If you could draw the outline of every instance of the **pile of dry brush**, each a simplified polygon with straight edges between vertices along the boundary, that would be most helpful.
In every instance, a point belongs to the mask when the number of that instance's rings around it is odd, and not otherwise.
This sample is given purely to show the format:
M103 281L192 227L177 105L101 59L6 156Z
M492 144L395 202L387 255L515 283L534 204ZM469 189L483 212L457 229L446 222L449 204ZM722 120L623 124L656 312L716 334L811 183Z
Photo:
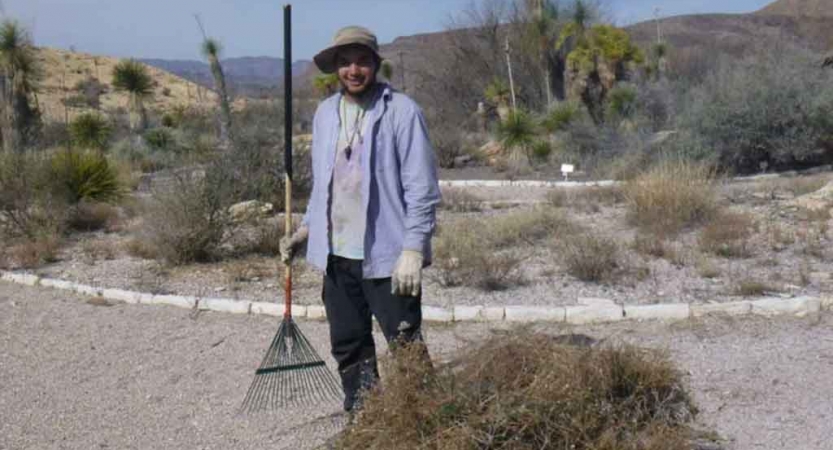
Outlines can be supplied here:
M699 433L690 426L697 412L684 386L681 374L664 354L622 345L576 346L551 336L522 333L495 337L435 371L418 363L418 351L398 350L396 359L387 361L385 386L369 394L363 410L337 443L340 449L441 449L448 450L481 449L678 450L699 448L695 441Z

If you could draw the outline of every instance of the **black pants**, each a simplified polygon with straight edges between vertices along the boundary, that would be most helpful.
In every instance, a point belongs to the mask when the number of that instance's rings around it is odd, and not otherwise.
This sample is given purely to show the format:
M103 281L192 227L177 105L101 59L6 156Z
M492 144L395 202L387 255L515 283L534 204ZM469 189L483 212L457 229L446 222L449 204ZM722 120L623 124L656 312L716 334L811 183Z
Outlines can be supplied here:
M375 343L372 334L372 315L376 318L388 343L393 344L399 342L408 343L422 340L420 329L422 320L421 307L421 297L401 296L391 294L391 278L362 280L362 261L330 255L323 284L323 298L330 330L332 354L337 362L345 396L344 409L349 412L357 406L361 392L373 386L379 378L376 356Z

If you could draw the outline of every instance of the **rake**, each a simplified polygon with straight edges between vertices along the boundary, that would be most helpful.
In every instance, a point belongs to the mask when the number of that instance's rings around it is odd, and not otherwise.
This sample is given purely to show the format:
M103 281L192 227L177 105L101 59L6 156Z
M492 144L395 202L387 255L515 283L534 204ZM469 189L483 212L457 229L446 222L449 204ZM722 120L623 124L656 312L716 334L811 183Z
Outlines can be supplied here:
M341 395L339 383L294 321L292 317L292 267L290 262L285 265L285 312L277 332L257 370L241 407L241 412L248 412L313 404L337 399ZM292 113L291 34L291 5L285 5L284 11L285 115L285 232L288 237L292 231L292 212L291 203L292 181Z

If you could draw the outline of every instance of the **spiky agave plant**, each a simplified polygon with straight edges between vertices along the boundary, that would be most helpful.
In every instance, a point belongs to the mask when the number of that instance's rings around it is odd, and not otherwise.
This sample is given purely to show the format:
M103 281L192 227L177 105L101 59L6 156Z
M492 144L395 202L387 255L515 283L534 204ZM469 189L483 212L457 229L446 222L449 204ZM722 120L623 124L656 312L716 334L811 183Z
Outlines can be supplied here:
M128 93L129 97L128 108L131 114L130 121L130 126L132 133L139 135L147 126L147 117L144 105L144 101L153 95L153 81L145 65L132 59L120 61L115 67L113 71L113 75L112 84L116 90Z
M384 79L390 83L392 79L394 73L394 69L392 63L388 60L382 60L380 67L380 72Z
M216 40L212 38L205 38L202 45L202 53L208 59L210 67L215 84L215 88L218 99L219 112L218 123L219 141L222 147L227 148L230 142L230 132L232 123L229 99L224 73L220 61L219 57L221 50L221 44Z
M523 156L529 157L529 152L535 141L536 132L534 123L530 116L521 109L509 112L507 119L500 122L497 132L499 138L511 161L515 163L521 162Z
M97 113L85 113L78 116L70 125L69 130L72 141L75 145L81 148L102 151L106 149L111 133L111 128L107 120Z
M3 148L7 151L15 149L22 150L27 144L29 132L36 124L39 117L36 107L30 103L30 99L36 94L38 81L41 75L40 69L35 56L35 51L30 35L19 23L13 20L4 20L0 26L0 71L2 75L2 96L3 100L2 127Z

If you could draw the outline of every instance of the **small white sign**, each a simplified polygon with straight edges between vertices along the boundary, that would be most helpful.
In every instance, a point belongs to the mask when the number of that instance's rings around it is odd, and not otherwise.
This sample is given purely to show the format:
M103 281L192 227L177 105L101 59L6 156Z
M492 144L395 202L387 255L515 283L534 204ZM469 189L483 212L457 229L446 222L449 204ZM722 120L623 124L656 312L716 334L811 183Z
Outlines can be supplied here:
M574 165L570 164L562 164L561 168L561 172L564 174L574 173Z

